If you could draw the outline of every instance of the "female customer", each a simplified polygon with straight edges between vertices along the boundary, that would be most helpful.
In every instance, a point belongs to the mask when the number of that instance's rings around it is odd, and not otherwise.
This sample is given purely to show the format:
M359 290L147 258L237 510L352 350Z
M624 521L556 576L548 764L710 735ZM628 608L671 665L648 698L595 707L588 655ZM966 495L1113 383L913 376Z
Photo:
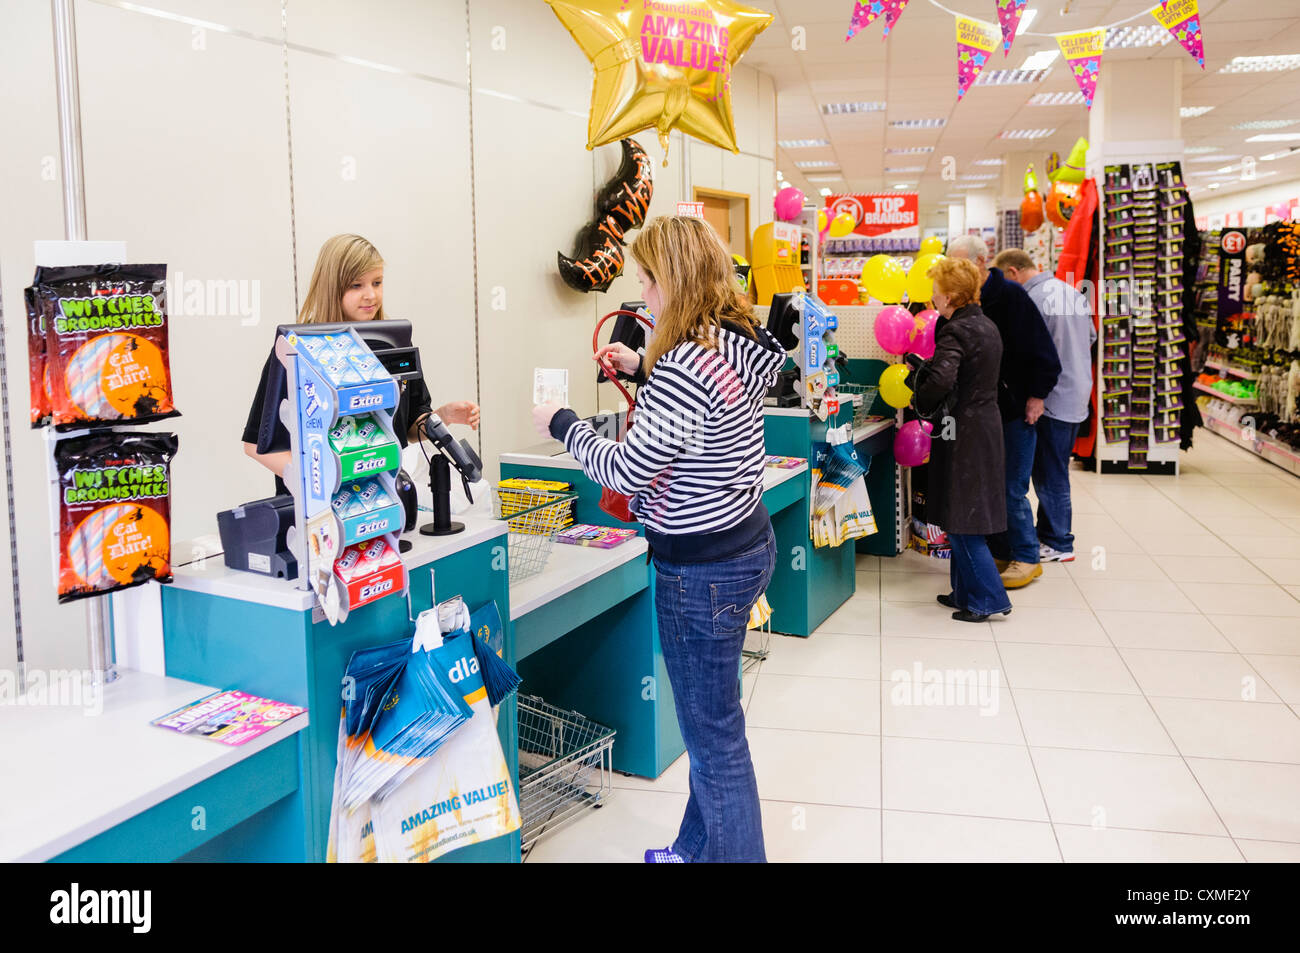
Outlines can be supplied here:
M660 641L690 762L690 795L678 836L669 849L646 851L646 862L765 861L758 792L747 741L739 691L740 657L751 609L772 577L776 547L768 513L761 500L765 456L762 401L787 356L778 342L759 325L737 285L729 253L703 219L661 216L644 226L631 247L647 307L657 319L643 359L620 344L600 351L626 374L644 376L633 424L624 443L603 439L569 409L546 403L533 410L538 430L563 441L588 476L603 486L631 496L630 510L645 526L656 569L655 601Z
M1002 424L998 407L997 392L1002 346L999 330L979 309L980 272L970 261L949 257L935 264L927 274L934 282L934 306L945 319L936 334L934 356L916 369L914 405L919 415L935 420L929 475L930 493L938 511L935 520L947 533L951 546L951 594L936 597L941 604L954 610L951 618L965 622L984 622L994 613L1010 614L1011 605L984 537L1006 529Z
M365 322L384 319L383 302L384 261L375 247L361 236L344 234L335 236L326 241L320 250L306 298L298 318L299 323ZM278 360L273 353L267 359L243 435L244 452L276 474L276 493L287 493L282 480L283 471L290 459L290 438L287 430L278 421L269 453L258 453L257 445L272 362ZM401 446L419 439L420 423L432 410L431 399L423 379L402 382L399 403L393 415L394 430ZM471 401L456 401L440 407L436 412L444 422L466 424L477 430L480 409ZM284 388L274 398L277 403L286 397ZM370 346L383 346L381 341Z

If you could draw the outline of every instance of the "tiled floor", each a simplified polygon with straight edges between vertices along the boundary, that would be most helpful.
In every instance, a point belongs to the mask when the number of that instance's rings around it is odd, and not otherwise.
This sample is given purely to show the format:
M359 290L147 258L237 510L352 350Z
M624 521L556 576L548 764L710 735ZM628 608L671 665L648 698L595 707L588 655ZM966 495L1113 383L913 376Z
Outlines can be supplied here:
M1300 861L1300 481L1202 431L1179 477L1073 474L1077 561L1046 566L1043 578L1012 595L1013 615L978 625L954 623L933 597L946 589L947 566L909 554L893 559L858 557L857 595L807 640L773 635L769 658L743 680L749 735L761 794L767 854L771 861ZM643 849L671 842L686 800L688 765L685 755L656 781L616 775L610 802L538 844L529 861L640 861ZM970 683L947 682L955 693L909 691L918 668L925 676L970 673Z

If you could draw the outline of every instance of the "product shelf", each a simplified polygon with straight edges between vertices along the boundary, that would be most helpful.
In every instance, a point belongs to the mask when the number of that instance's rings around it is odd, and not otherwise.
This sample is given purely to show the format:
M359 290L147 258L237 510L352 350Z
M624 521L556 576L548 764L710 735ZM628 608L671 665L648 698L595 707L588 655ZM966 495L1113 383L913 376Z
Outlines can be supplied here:
M1300 476L1300 453L1268 437L1256 434L1252 440L1248 438L1245 431L1237 425L1221 418L1207 408L1202 410L1202 417L1206 428L1266 461L1296 476Z
M1257 406L1257 401L1250 399L1235 398L1231 396L1206 385L1202 384L1198 381L1193 383L1195 388L1216 398L1231 404L1241 406Z
M1205 366L1206 366L1245 380L1258 380L1260 375L1257 373L1236 368L1231 365L1210 359L1206 359Z

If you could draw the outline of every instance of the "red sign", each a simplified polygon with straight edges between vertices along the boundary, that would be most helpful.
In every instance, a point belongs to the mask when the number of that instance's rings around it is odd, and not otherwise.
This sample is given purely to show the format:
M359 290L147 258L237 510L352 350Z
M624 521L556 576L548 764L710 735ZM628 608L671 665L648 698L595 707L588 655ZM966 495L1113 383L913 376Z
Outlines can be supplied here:
M1241 232L1231 231L1223 234L1221 240L1223 250L1231 254L1237 254L1244 250L1246 243L1245 237Z
M704 219L704 202L678 202L676 207L678 216L694 217Z
M825 202L828 220L832 220L839 213L848 212L857 224L852 234L868 237L888 236L904 238L909 237L919 238L919 193L897 192L882 193L848 194L827 196Z

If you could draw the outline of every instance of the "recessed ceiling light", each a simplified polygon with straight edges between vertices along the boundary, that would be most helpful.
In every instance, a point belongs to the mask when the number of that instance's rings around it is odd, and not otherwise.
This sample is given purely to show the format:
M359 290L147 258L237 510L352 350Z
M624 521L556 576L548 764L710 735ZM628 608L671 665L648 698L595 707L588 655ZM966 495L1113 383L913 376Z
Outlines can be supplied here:
M1006 160L1002 158L984 158L976 160L973 164L979 166L1000 166L1004 165Z
M1212 146L1195 146L1184 149L1185 154L1190 155L1199 155L1216 152L1220 151L1220 147Z
M887 173L906 173L923 172L926 166L920 165L915 166L905 166L885 167L884 170Z
M1228 173L1232 171L1233 167L1230 165L1214 170L1215 173Z
M955 189L964 190L976 190L989 188L990 186L985 183L959 183L954 186Z
M778 144L781 148L788 149L824 147L831 145L828 139L786 139L788 140L778 140Z
M1059 55L1059 50L1049 49L1034 53L1028 57L1020 67L1021 72L1045 70L1053 64Z
M1043 93L1036 94L1027 102L1027 106L1050 106L1083 105L1086 97L1078 90L1067 92Z
M1260 157L1261 161L1271 161L1296 155L1300 155L1300 150L1293 146L1291 149L1268 154Z
M1108 50L1125 47L1131 48L1163 46L1172 41L1173 36L1168 29L1158 24L1150 24L1107 28L1103 47Z
M824 197L831 196L829 195L833 194L831 189L823 187L824 188L819 189L819 194Z
M979 174L964 174L959 176L959 180L964 181L989 181L1000 178L999 174L994 173L986 174L983 173Z
M1216 154L1210 155L1202 155L1194 158L1186 159L1187 163L1200 163L1221 162L1227 160L1232 160L1238 158L1238 155Z
M1000 132L998 138L1005 139L1036 139L1049 137L1056 132L1055 128L1039 128L1034 129L1004 130Z
M1300 133L1270 133L1252 136L1246 139L1246 142L1281 142L1300 141Z
M1027 70L1022 69L985 70L981 72L975 82L975 86L1033 84L1042 81L1051 71L1047 69Z
M1037 16L1037 9L1026 9L1023 13L1015 34L1018 37L1027 30Z
M821 112L825 115L834 115L884 111L886 103L882 101L861 101L859 102L833 103L825 103L821 105Z
M807 160L803 161L798 161L794 164L801 169L819 169L836 168L837 162L830 160Z
M899 120L889 121L890 128L903 129L937 128L942 127L946 124L946 118L936 118L934 119L921 119Z
M843 180L842 174L832 174L830 175L810 175L805 177L809 183L839 182Z
M1207 187L1208 189L1213 190L1218 189L1220 186L1218 182L1211 182Z
M904 190L915 187L915 183L897 183L892 187L896 190Z
M1286 55L1258 56L1241 56L1235 57L1227 64L1219 69L1219 73L1265 72L1284 71L1292 70L1300 67L1300 55L1294 54Z
M1233 125L1232 129L1243 130L1254 130L1275 129L1284 128L1295 124L1300 120L1290 119L1280 119L1276 120L1257 120L1244 122Z
M907 154L922 154L934 152L934 146L911 146L909 147L902 147L888 148L885 150L886 154L902 155Z
M1211 106L1189 106L1180 108L1180 118L1195 118L1212 111L1215 107Z

